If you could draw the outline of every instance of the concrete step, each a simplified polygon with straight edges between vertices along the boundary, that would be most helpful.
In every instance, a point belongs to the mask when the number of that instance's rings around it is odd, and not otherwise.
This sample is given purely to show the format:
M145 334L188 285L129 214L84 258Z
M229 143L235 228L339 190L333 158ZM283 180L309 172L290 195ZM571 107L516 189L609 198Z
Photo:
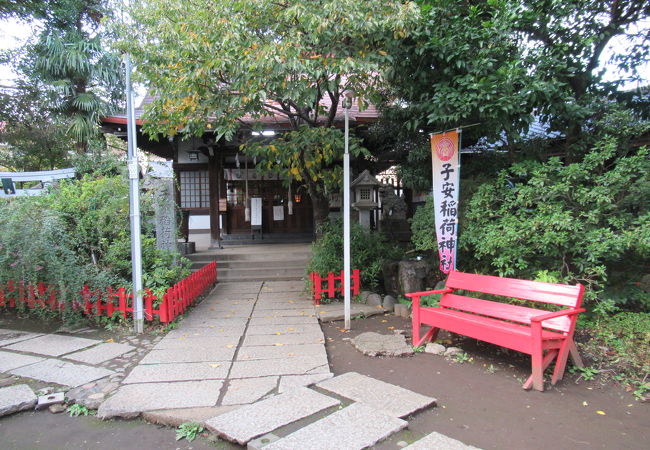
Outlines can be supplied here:
M309 250L300 249L300 250L285 252L270 252L248 253L235 253L231 254L223 253L197 253L185 256L189 259L196 262L205 262L207 263L213 261L223 262L228 261L270 261L293 260L297 259L302 260L308 260L311 256L311 251Z
M309 261L306 259L279 259L275 260L271 260L239 261L235 260L231 261L218 261L217 265L219 269L247 269L251 268L262 269L271 269L279 267L290 268L299 268L304 269Z

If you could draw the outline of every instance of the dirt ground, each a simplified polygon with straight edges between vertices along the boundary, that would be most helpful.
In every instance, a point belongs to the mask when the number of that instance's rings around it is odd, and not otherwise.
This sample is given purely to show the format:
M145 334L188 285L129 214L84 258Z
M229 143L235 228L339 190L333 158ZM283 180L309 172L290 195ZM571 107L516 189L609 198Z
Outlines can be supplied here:
M548 382L546 392L524 391L521 385L529 373L529 358L516 352L503 352L494 346L462 338L454 341L454 345L463 348L474 360L463 363L454 362L443 357L419 352L411 357L389 358L363 356L348 340L366 330L388 335L395 330L403 330L410 336L410 320L390 315L382 315L364 319L353 320L351 332L342 331L343 322L333 322L322 327L327 339L327 350L332 370L335 374L353 371L395 384L438 399L438 407L414 414L409 420L409 435L397 436L382 443L375 448L394 449L398 440L414 440L434 430L468 444L487 449L650 449L650 404L637 401L620 387L581 380L576 384L577 376L567 373L562 381L552 388Z

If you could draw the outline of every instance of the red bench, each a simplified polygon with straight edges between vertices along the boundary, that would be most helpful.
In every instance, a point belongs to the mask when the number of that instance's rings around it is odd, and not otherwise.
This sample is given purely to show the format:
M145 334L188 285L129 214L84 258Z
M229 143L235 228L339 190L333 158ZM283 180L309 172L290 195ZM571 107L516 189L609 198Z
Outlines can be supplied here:
M524 384L525 389L533 388L542 392L544 387L543 372L556 359L556 363L552 378L552 385L562 379L569 353L576 367L584 367L573 340L573 335L578 314L585 311L581 306L584 288L581 284L565 285L465 273L452 270L447 280L445 289L405 294L412 299L412 320L413 346L419 346L437 337L439 329L443 329L528 354L532 356L532 374ZM544 304L557 305L565 308L555 312L458 295L459 290L520 299ZM442 294L438 307L425 307L420 305L420 297L433 294ZM432 327L420 338L420 325L428 325Z

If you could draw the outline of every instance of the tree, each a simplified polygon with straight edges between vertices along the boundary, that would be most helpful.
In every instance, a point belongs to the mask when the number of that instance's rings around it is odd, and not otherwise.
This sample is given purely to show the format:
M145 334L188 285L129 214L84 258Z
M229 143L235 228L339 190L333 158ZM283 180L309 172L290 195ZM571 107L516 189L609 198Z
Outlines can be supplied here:
M246 115L256 120L280 115L289 121L292 133L276 141L264 151L256 144L243 148L252 154L264 156L269 170L278 170L287 176L287 180L305 183L314 204L314 220L319 223L327 207L324 190L331 177L340 173L330 171L330 163L340 158L343 148L336 130L314 130L320 128L329 129L341 120L339 107L343 90L353 89L362 109L386 84L379 72L392 60L386 49L393 38L406 35L417 11L412 3L397 1L312 0L290 1L184 1L154 0L137 3L131 12L133 24L122 28L122 48L130 52L156 100L146 112L144 129L151 134L173 136L179 131L200 135L209 130L213 130L217 138L230 138L242 125L241 119ZM320 149L324 158L316 165L306 166L316 161L315 149Z
M29 85L19 82L15 88L4 92L0 93L0 141L8 146L2 152L2 164L11 170L20 171L29 171L50 170L66 166L69 159L69 152L73 147L73 143L65 134L65 124L52 114L47 103L48 99L43 97L42 92Z
M53 101L50 108L66 120L68 135L75 140L78 152L85 152L89 140L97 135L99 115L109 112L121 102L123 90L121 62L119 56L107 52L103 43L105 32L101 25L102 18L109 13L105 0L67 0L56 2L20 2L13 11L13 15L40 21L41 29L36 42L26 45L19 67L25 78L45 92Z

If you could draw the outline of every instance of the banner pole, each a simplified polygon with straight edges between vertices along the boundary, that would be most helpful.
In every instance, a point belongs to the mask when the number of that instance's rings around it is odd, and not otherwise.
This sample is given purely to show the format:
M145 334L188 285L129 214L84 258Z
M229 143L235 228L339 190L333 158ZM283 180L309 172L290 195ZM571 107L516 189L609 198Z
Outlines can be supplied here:
M458 212L460 212L460 174L462 162L461 161L462 137L462 128L457 128L458 138L458 153L457 182L458 190L457 188L458 196ZM458 229L459 231L459 223L458 216L457 214L456 223L456 233L455 231L456 239L456 244L454 247L454 271L457 270L457 253L459 238Z

